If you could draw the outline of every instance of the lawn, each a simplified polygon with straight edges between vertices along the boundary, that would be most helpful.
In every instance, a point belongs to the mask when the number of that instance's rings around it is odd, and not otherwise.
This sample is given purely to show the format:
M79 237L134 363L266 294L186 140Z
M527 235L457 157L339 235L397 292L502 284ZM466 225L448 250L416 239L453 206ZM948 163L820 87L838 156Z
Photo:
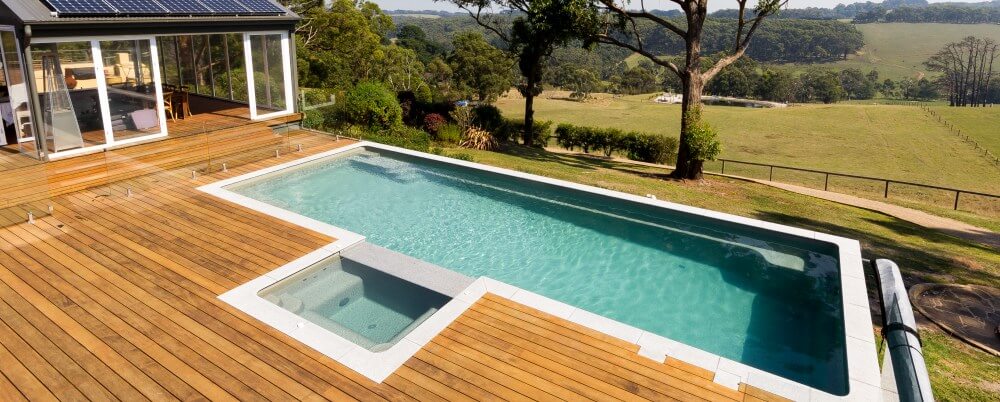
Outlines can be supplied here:
M949 43L958 41L968 36L990 38L1000 41L1000 25L982 24L899 23L879 23L877 24L859 24L855 26L864 34L865 45L859 54L850 56L847 60L832 63L812 64L783 64L780 68L798 71L815 66L840 70L847 68L858 68L864 71L878 70L882 79L887 78L898 80L905 78L921 78L928 74L922 63L933 54Z
M936 107L932 109L948 122L954 125L964 134L970 137L994 155L1000 157L1000 105L986 108L965 108L943 107Z
M705 118L719 130L723 146L723 158L885 178L996 194L1000 194L1000 169L917 107L907 106L841 104L829 105L810 104L771 109L758 109L718 106L705 106ZM676 136L679 129L680 109L678 105L662 105L651 102L648 94L614 99L607 97L583 103L559 99L539 99L535 102L537 119L591 126L613 127ZM955 118L956 123L980 128L986 137L991 127L995 128L1000 120L1000 108L979 108L966 111ZM505 98L496 103L508 118L523 117L523 99Z
M478 162L634 194L654 194L660 199L829 233L860 240L865 258L891 258L900 265L908 284L923 282L972 283L1000 286L1000 255L992 250L916 226L904 221L866 210L845 206L738 180L712 177L702 182L681 182L665 180L665 169L627 165L590 157L560 155L521 147L512 147L502 153L448 149L445 154L466 154ZM944 335L928 324L922 328L930 373L938 398L942 400L990 400L1000 386L1000 364L995 357L960 343Z

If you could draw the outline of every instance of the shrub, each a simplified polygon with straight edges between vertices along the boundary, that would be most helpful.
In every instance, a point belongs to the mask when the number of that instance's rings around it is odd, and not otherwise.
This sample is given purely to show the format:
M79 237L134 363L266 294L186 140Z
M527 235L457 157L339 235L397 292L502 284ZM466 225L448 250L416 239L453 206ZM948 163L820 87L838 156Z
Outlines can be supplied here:
M472 108L466 107L458 107L449 113L452 119L453 119L463 132L468 130L472 127L473 123L473 113Z
M673 138L659 135L634 132L625 133L617 129L610 129L574 126L569 124L561 124L556 130L557 142L560 146L572 150L578 147L588 153L593 150L600 150L605 156L610 157L616 152L624 152L629 159L660 164L671 163L676 160L677 140Z
M511 142L523 141L525 136L525 129L523 121L515 120L505 119L503 124L496 132L496 136L499 141L513 141ZM534 121L532 136L534 146L539 147L543 147L547 145L551 133L552 121Z
M461 138L462 130L458 125L454 124L446 124L438 130L436 136L437 140L446 143L452 144L456 144L460 142Z
M411 149L428 153L431 149L430 135L424 131L419 129L402 126L399 126L391 129L379 130L370 130L364 133L362 139L375 142Z
M634 160L651 163L664 164L671 164L675 162L678 148L678 142L676 138L653 134L639 133L632 132L625 135L624 144L623 148L628 158Z
M434 113L430 113L424 117L424 129L429 133L433 135L438 134L439 130L448 122L442 115Z
M485 130L495 134L505 123L505 121L500 110L496 107L492 105L480 105L473 108L473 121L475 125Z
M402 125L402 116L403 112L395 94L381 84L372 82L362 82L346 94L344 104L341 111L345 121L352 124L370 127L375 130L384 130L397 128Z
M470 127L466 132L461 144L462 147L479 150L492 150L498 148L498 143L491 133L476 127Z

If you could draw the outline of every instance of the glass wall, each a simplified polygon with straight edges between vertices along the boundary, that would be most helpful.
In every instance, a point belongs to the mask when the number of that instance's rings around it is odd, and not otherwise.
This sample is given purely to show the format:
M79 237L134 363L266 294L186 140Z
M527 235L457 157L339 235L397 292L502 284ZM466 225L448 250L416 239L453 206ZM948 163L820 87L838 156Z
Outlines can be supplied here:
M250 45L253 68L253 74L256 114L262 115L286 110L285 87L285 76L283 58L282 34L255 35L251 34L250 39Z
M243 33L222 34L165 36L156 38L159 45L164 84L185 88L192 93L221 99L238 101L244 103L248 102L244 53Z
M101 41L100 45L108 99L107 105L110 115L112 132L115 141L161 133L156 87L154 79L152 56L149 39L141 40L129 40Z
M48 43L33 45L34 73L41 108L43 112L41 129L45 147L50 153L59 152L91 146L106 144L101 97L98 88L98 72L95 65L91 42Z
M3 142L10 144L16 143L21 144L21 151L32 153L37 157L33 144L23 145L34 141L31 122L31 111L29 105L29 97L20 56L20 49L13 31L0 31L0 49L2 53L0 71L0 77L4 82L0 87L0 113L2 113L2 121L6 135Z

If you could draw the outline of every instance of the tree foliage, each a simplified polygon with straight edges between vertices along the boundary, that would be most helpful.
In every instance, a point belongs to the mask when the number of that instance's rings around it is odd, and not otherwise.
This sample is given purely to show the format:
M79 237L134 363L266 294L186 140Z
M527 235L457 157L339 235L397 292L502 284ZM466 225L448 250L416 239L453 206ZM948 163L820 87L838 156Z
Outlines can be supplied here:
M509 55L489 44L481 33L472 31L459 34L454 40L454 50L448 59L450 74L458 92L466 96L475 96L478 100L490 103L494 101L514 84L514 79L512 67L513 63Z
M987 38L978 38L970 36L961 41L948 44L924 63L929 70L942 73L938 84L947 90L951 106L972 106L985 105L992 86L997 85L997 81L994 77L994 64L1000 54L1000 46L995 40Z
M378 130L393 129L401 126L403 112L394 92L390 90L380 83L374 82L363 82L347 92L341 111L342 118L347 123Z

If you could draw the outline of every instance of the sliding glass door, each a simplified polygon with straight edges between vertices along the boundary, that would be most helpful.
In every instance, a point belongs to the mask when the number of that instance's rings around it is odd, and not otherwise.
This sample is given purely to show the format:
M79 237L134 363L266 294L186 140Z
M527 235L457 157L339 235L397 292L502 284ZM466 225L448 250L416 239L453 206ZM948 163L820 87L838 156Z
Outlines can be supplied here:
M289 38L288 33L249 33L244 40L246 48L247 65L251 66L247 76L250 91L251 117L255 119L260 119L293 112L293 94L290 59Z
M80 153L109 146L149 139L166 135L162 96L160 88L156 49L151 37L104 40L71 40L33 45L34 73L42 111L41 136L50 158Z

